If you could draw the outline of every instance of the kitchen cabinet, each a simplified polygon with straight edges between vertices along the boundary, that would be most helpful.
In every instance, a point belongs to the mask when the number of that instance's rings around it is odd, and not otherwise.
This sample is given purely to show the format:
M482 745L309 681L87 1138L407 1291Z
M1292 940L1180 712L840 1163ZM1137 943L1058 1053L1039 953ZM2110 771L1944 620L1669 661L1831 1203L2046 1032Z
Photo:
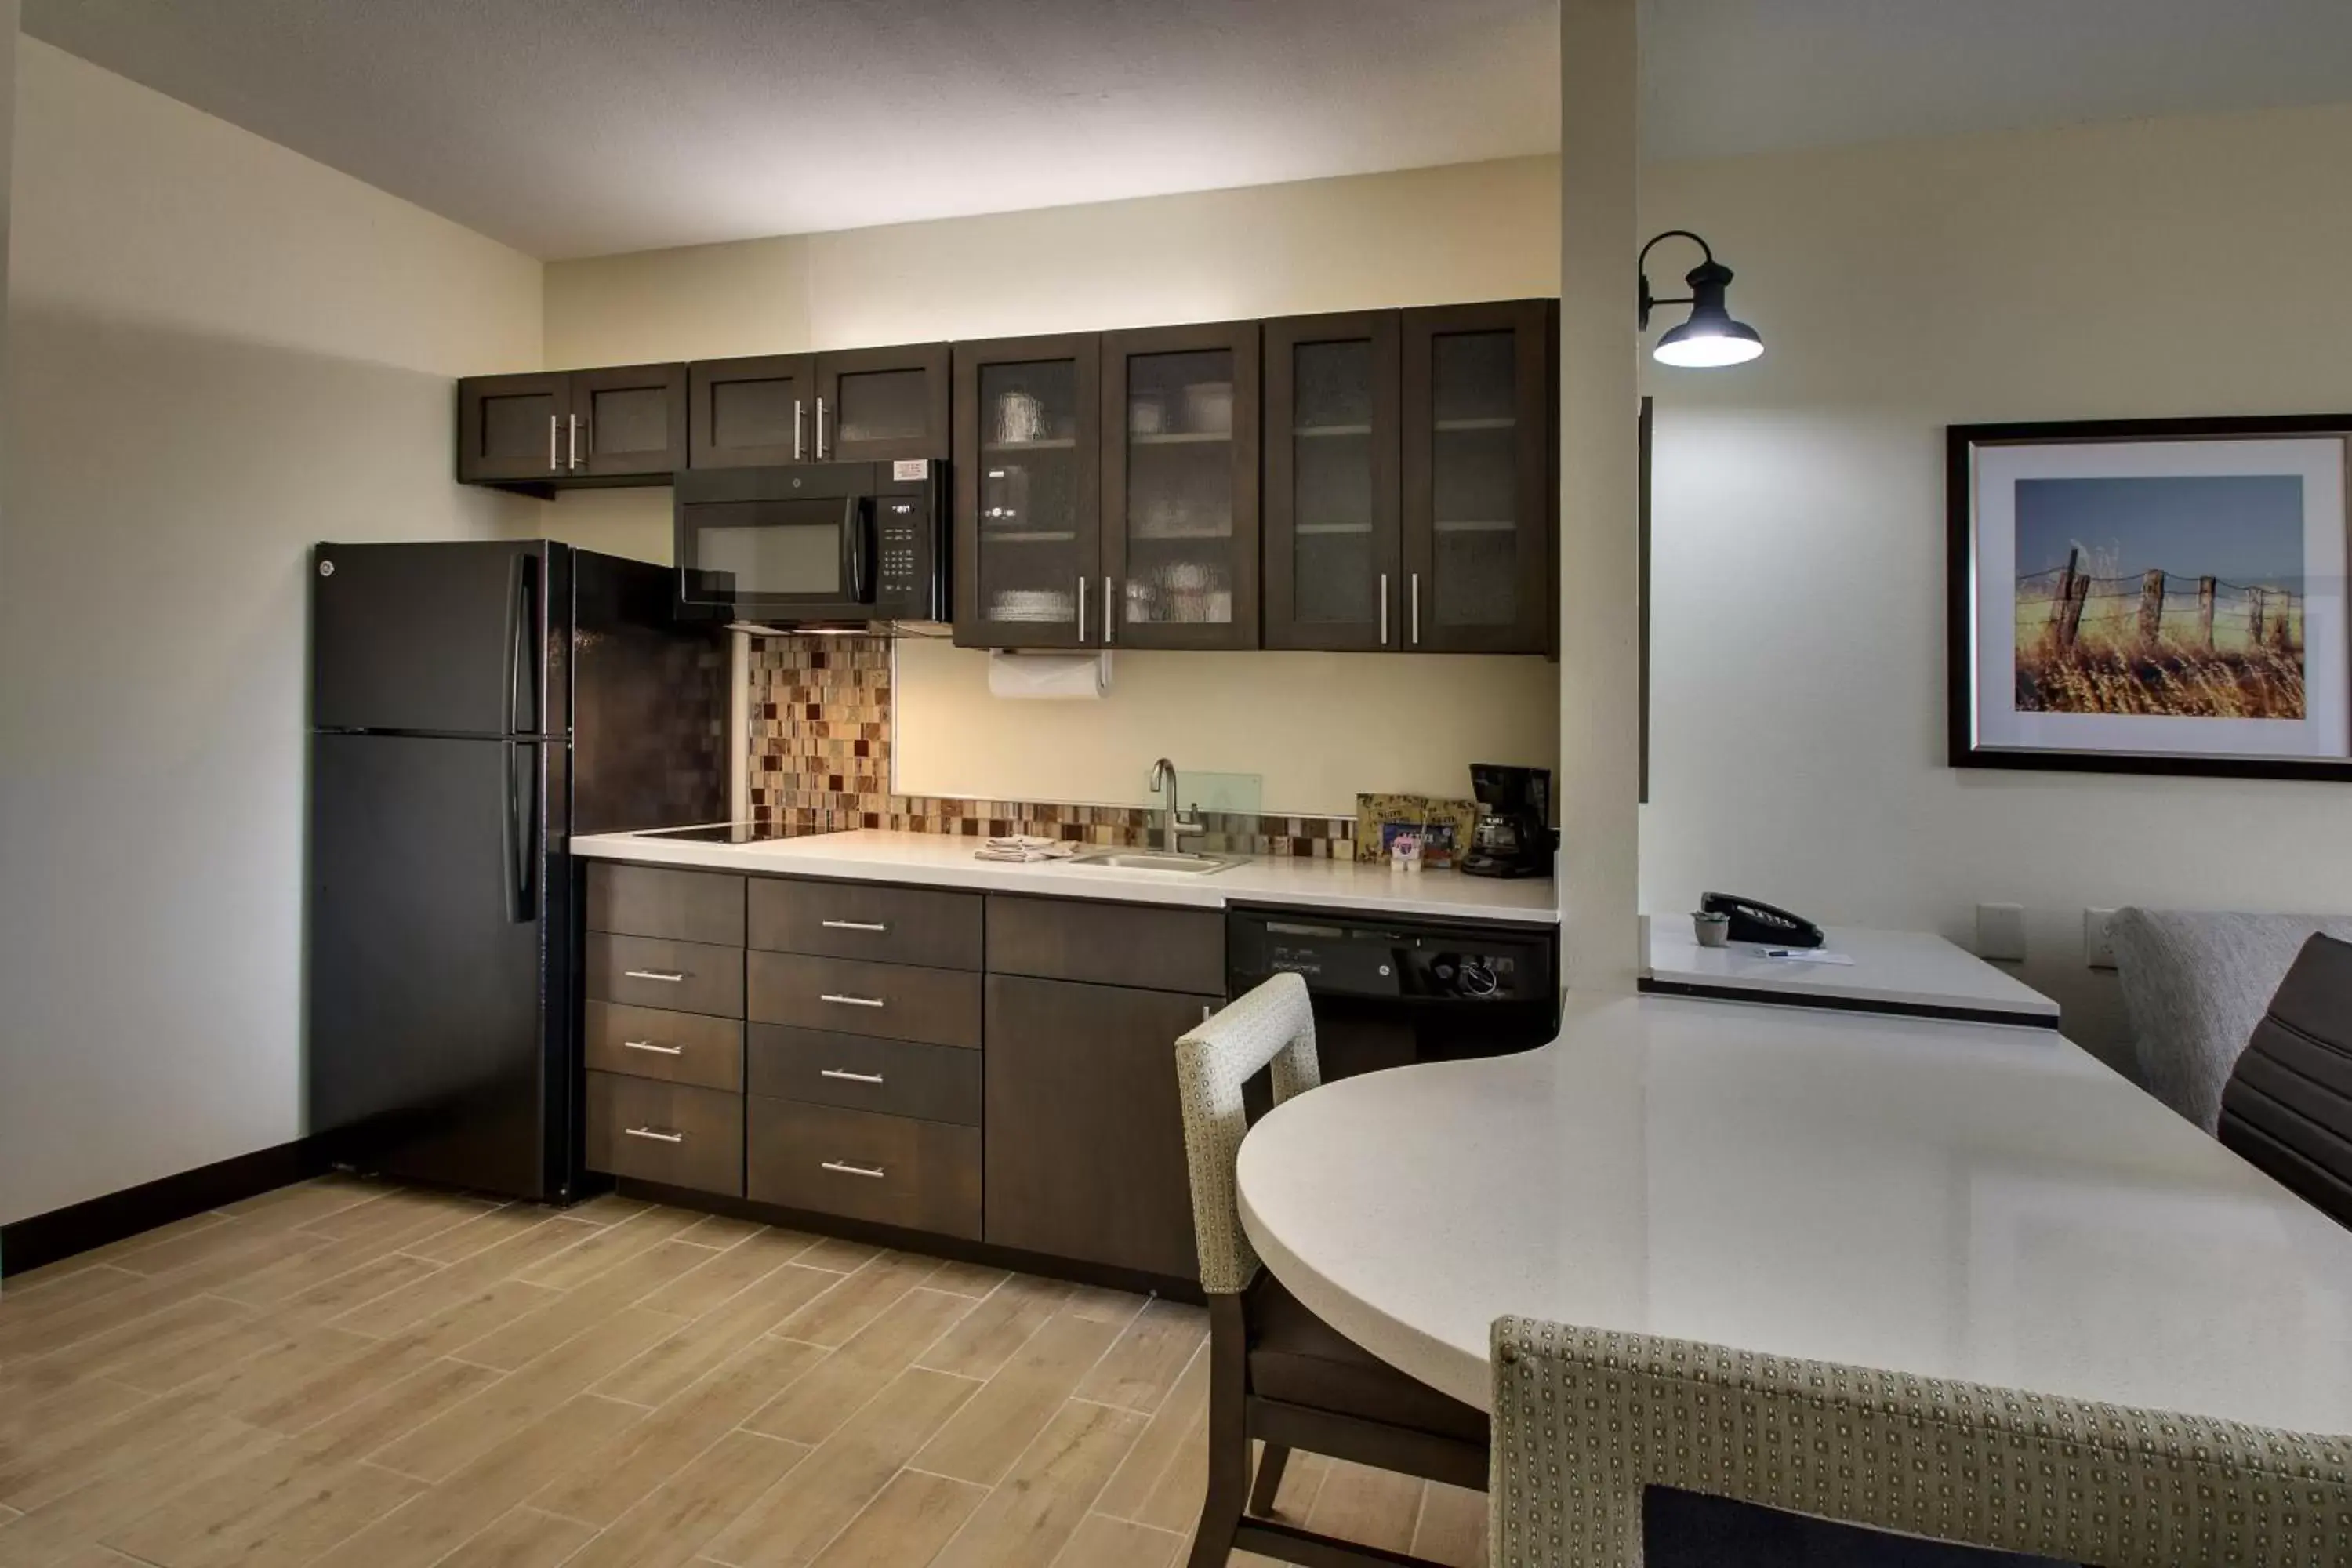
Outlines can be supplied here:
M664 483L687 462L687 366L670 363L469 378L458 383L458 479L463 482L509 486L544 494L569 486Z
M1096 1264L1185 1279L1198 1278L1172 1043L1222 1002L1220 997L992 973L986 991L984 1237L991 1244Z
M948 458L950 447L950 348L945 342L698 362L689 366L689 466L696 468L762 467L819 461L872 461Z
M954 639L960 646L1041 648L1103 647L1104 608L1110 588L1104 572L1101 523L1102 419L1100 340L1094 333L958 343L953 352Z
M1556 301L1530 300L1403 310L1402 314L1402 537L1406 594L1402 647L1407 651L1540 653L1550 649L1558 505L1553 455L1558 438L1555 408Z
M1102 647L1248 649L1258 646L1259 324L1253 321L1109 332L1101 338L1102 562L1109 599L1097 631Z
M1381 651L1402 647L1404 592L1400 470L1402 373L1400 312L1390 310L1276 319L1265 326L1264 640L1267 647L1344 651Z

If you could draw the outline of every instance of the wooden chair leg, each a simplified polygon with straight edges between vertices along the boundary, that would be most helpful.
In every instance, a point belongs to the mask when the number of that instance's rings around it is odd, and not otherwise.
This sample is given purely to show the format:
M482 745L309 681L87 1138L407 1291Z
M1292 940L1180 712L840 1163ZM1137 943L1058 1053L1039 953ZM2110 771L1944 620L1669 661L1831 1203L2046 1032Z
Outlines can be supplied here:
M1210 1370L1209 1477L1188 1568L1225 1568L1249 1494L1250 1448L1246 1418L1246 1332L1238 1295L1212 1293L1208 1298L1211 1321Z
M1271 1516L1291 1451L1287 1447L1267 1443L1260 1457L1256 1476L1249 1500L1249 1512L1262 1517Z

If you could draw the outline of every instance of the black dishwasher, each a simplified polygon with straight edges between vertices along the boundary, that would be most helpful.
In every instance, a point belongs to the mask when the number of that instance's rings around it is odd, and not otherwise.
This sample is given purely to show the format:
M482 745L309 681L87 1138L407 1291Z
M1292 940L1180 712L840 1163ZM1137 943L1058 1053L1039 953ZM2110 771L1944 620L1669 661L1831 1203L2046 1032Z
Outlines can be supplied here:
M1556 1036L1559 1013L1558 931L1554 927L1434 921L1379 916L1346 917L1325 911L1244 908L1229 910L1227 925L1228 994L1237 996L1277 973L1296 973L1305 980L1312 1000L1321 1074L1325 1081L1411 1063L1509 1054L1547 1044Z

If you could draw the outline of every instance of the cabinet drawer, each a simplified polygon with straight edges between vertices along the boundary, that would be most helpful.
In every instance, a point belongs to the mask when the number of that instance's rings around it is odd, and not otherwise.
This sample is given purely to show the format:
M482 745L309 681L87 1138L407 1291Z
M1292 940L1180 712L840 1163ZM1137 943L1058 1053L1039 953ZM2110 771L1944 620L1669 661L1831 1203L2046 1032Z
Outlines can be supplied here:
M949 1046L978 1047L982 1041L981 975L971 973L753 951L748 957L750 1016L754 1021Z
M583 1032L586 1067L635 1077L740 1092L743 1086L743 1025L732 1019L590 1000L585 1006Z
M1176 910L1082 900L991 895L987 915L987 960L990 972L1123 986L1222 994L1224 989L1224 930L1223 914L1213 910Z
M642 866L593 863L588 868L585 926L588 931L740 947L745 934L744 877Z
M744 981L743 952L739 948L591 931L586 937L584 993L588 999L728 1017L743 1016Z
M751 948L948 969L979 970L983 963L982 895L858 883L759 879L751 882L749 896L749 944Z
M966 1048L869 1037L833 1031L755 1024L748 1031L748 1069L751 1092L763 1096L979 1127L982 1098L982 1053Z
M585 1163L594 1171L740 1197L743 1193L744 1098L730 1092L591 1071L587 1076Z
M751 1096L748 1100L749 1143L747 1195L756 1201L975 1239L981 1236L981 1131L976 1128Z

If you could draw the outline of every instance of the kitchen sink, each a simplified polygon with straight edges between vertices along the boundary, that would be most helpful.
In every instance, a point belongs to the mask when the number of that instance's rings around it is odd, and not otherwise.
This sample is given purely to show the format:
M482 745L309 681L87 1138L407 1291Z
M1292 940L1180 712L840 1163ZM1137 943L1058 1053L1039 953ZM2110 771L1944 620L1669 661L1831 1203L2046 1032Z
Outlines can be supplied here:
M1074 866L1089 866L1128 870L1141 870L1198 875L1214 874L1242 863L1243 857L1188 852L1127 850L1102 850L1074 856L1068 863Z

